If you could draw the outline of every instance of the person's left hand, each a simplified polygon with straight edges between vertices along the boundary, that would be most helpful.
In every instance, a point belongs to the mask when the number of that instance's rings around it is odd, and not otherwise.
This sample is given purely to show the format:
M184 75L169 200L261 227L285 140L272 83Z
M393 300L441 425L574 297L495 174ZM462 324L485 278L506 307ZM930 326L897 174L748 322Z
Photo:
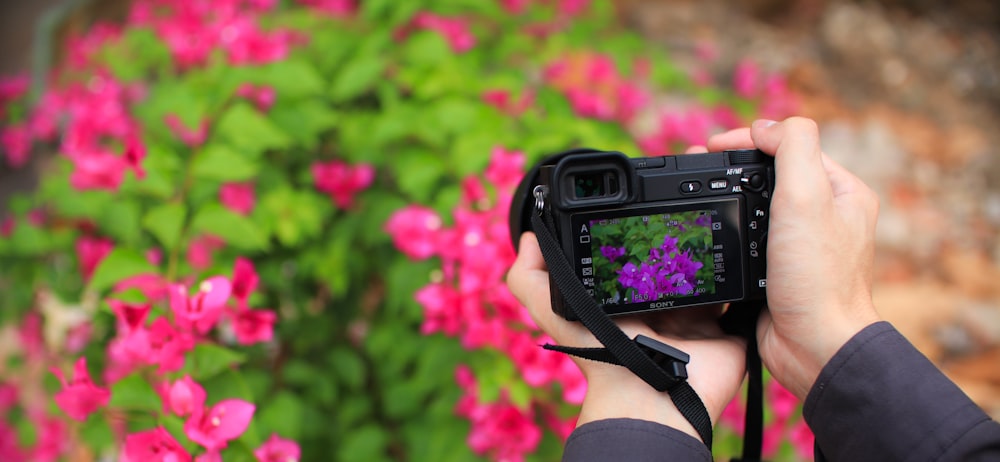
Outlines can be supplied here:
M690 355L690 362L687 366L689 382L705 404L714 426L722 412L740 388L745 372L745 340L725 335L716 323L723 310L720 305L676 309L615 318L616 322L630 338L643 334L679 349ZM661 423L689 434L701 440L694 428L679 412L666 392L658 392L625 367L572 357L588 380L588 391L581 410L578 426L588 422L612 418L630 418ZM561 345L577 347L601 347L600 343L582 323L566 321L551 310L548 272L534 233L525 233L520 240L518 257L508 274L507 281L512 292L527 308L538 326Z

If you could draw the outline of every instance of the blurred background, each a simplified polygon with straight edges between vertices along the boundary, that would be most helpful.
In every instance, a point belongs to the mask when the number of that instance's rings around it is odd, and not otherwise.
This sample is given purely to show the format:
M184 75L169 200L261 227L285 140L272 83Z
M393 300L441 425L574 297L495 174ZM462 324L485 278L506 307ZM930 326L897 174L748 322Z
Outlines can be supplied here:
M676 65L693 70L703 66L708 54L715 69L731 69L748 57L767 72L782 73L799 102L798 114L818 120L825 151L874 187L881 199L877 248L875 302L882 316L891 321L995 419L1000 419L1000 156L1000 3L984 0L933 1L757 0L734 2L723 0L660 1L620 0L613 2L621 26L639 34L649 46L667 51ZM79 30L98 20L122 20L128 10L128 0L4 0L0 6L0 76L44 68L60 56L59 42L68 30ZM0 216L11 193L33 189L46 156L33 156L27 168L14 170L0 162Z

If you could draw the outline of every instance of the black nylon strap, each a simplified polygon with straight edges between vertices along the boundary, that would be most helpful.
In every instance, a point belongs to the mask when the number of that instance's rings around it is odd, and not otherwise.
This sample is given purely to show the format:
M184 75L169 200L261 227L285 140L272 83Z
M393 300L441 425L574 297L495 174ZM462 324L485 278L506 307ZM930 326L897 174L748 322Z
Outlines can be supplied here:
M550 231L554 226L549 215L545 213L545 223L539 213L533 213L531 217L532 227L537 236L543 256L548 266L550 275L568 304L580 320L606 348L607 355L598 360L624 366L658 391L667 391L680 412L692 424L710 451L712 446L712 425L707 410L697 394L686 381L672 376L665 371L614 323L587 292Z
M763 307L760 303L732 303L720 321L720 325L727 334L741 336L747 340L746 361L748 376L748 381L742 457L738 459L732 459L732 462L757 462L762 460L763 408L763 401L762 366L756 339L756 331L757 319Z

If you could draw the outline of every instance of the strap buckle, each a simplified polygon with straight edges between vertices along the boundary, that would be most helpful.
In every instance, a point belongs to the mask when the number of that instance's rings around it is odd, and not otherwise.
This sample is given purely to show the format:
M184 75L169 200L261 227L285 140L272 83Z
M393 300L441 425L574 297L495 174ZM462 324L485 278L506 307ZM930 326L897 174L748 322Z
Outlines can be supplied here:
M663 369L675 382L684 382L688 377L686 366L690 361L690 356L686 353L671 346L649 337L642 335L637 335L634 340L641 350Z

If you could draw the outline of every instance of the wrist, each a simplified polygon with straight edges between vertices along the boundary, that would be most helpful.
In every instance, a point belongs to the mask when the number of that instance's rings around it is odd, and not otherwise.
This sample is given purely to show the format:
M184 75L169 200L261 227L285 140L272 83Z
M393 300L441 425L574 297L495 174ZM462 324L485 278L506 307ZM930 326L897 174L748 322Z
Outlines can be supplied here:
M588 377L588 390L582 406L577 426L596 421L617 418L627 418L658 423L686 433L701 442L701 438L694 427L687 421L676 407L667 392L659 392L625 369L624 374L617 372Z

